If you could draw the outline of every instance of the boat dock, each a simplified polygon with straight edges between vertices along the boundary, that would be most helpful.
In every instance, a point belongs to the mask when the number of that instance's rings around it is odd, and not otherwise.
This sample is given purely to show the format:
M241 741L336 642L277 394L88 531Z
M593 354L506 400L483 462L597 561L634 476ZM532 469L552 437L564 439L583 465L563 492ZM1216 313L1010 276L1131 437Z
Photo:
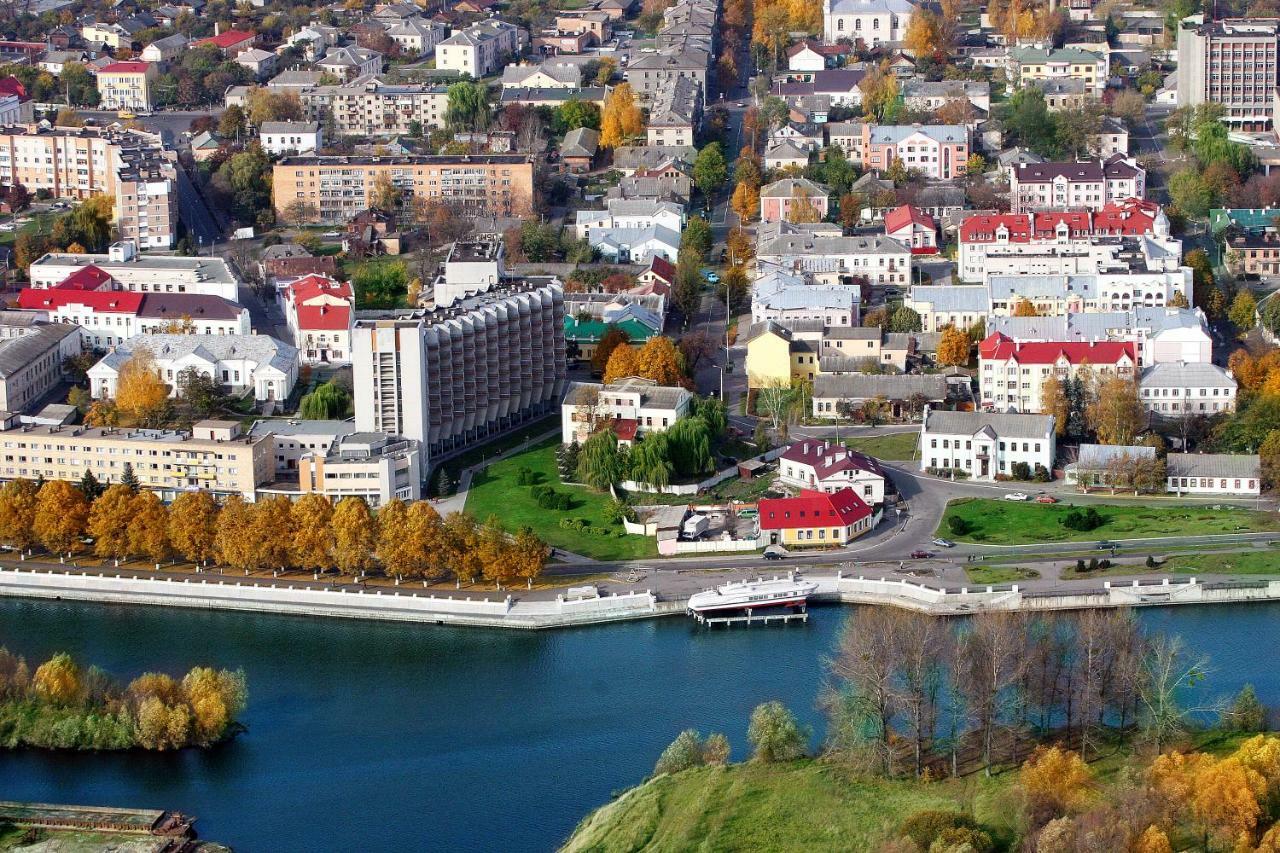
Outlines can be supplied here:
M784 625L795 621L807 624L808 616L807 607L803 606L793 611L771 612L758 612L748 611L744 614L729 616L711 616L692 610L692 615L702 627L710 629L719 626L730 628L736 624L747 625L780 623Z

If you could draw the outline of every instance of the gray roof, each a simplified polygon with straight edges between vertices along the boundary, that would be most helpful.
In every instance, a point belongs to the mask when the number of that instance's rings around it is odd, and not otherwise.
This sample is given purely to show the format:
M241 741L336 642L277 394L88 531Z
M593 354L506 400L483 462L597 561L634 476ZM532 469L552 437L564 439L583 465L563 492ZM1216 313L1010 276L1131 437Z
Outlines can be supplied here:
M598 149L599 131L588 127L583 127L572 130L565 135L561 147L561 155L566 157L570 156L577 157L594 157Z
M256 437L272 434L279 435L331 435L335 437L353 433L355 429L354 421L281 419L263 420L255 421L249 430L249 434Z
M1068 292L1068 281L1071 285L1070 291L1088 300L1096 295L1097 275L993 275L988 277L988 284L991 301L1006 300L1017 298L1055 298L1063 296Z
M260 365L269 365L287 374L291 371L297 360L297 350L292 346L266 335L196 335L174 334L139 334L121 343L98 363L118 371L129 359L135 349L147 349L159 360L175 360L192 354L213 362L236 359L246 359Z
M870 235L857 235L833 237L818 237L802 234L787 234L759 244L756 256L793 255L841 255L848 254L907 255L911 251L895 238Z
M597 383L571 382L566 391L563 401L564 405L575 405L589 400L589 395L606 390L616 392L640 392L642 407L665 409L677 409L692 396L689 391L681 387L657 385L650 380L630 377L608 385Z
M297 257L310 257L312 253L302 246L291 243L284 243L266 247L262 252L261 259L265 261L275 259Z
M277 134L298 133L317 133L320 128L319 122L266 121L261 124L259 130L260 134L273 133Z
M878 327L834 327L825 331L823 337L834 340L869 340L880 341L882 337L882 330Z
M1205 329L1205 323L1202 311L1192 308L1143 307L1124 312L1090 312L1051 316L1029 317L988 317L987 332L1000 332L1018 341L1080 341L1103 340L1120 335L1126 335L1136 330L1146 330L1151 335L1175 329Z
M925 431L939 434L972 435L988 427L999 437L1016 438L1042 439L1052 435L1054 428L1054 418L1050 415L930 410L924 424Z
M1114 445L1080 444L1077 460L1077 467L1088 470L1097 470L1105 468L1112 460L1126 456L1132 459L1153 459L1157 456L1155 447Z
M525 65L508 65L503 69L502 82L503 87L523 87L525 81L536 75L540 72L558 81L571 84L576 87L581 84L581 69L578 65L559 62L548 61L539 64Z
M80 328L73 324L50 323L30 326L28 331L16 337L0 340L0 377L6 378L27 367L50 350L57 348L65 338L71 335L79 335Z
M888 399L905 400L919 393L931 401L945 400L947 396L947 380L942 374L857 374L831 375L819 374L814 381L813 398L870 399L883 396Z
M921 97L975 97L989 94L990 88L990 83L982 81L946 80L936 82L910 79L903 82L902 93L904 98Z
M1259 455L1233 454L1200 454L1168 453L1166 459L1166 472L1168 477L1251 478L1260 478L1260 459Z
M961 125L876 125L871 127L870 138L873 143L897 143L916 133L920 133L937 142L968 142L968 129Z
M1210 363L1160 362L1145 369L1141 375L1140 386L1144 388L1153 387L1183 388L1206 387L1236 387L1236 380L1223 368Z
M804 178L788 178L771 183L760 190L761 197L774 197L791 198L797 190L811 197L825 197L830 193L830 189L824 185Z
M917 303L929 303L935 312L948 312L967 311L983 313L989 311L989 298L987 288L982 285L964 286L913 286L910 291L910 300Z

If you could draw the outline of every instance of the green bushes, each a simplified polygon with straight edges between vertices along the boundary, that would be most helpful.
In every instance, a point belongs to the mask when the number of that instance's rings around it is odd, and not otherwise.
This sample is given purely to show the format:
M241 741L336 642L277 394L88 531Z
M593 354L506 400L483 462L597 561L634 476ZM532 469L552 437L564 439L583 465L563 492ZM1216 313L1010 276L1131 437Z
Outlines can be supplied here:
M1072 509L1061 519L1061 524L1068 529L1078 531L1092 531L1105 523L1105 518L1092 507L1082 509Z
M573 509L576 504L569 493L556 492L550 485L536 485L531 488L531 493L539 507L543 509L565 511Z
M654 768L654 775L674 773L706 765L724 765L728 760L730 748L727 738L722 733L712 733L704 741L697 730L688 729L681 732L673 742L663 751Z
M910 839L921 852L933 849L951 850L958 849L970 849L976 853L990 853L995 848L992 839L971 817L963 813L938 810L924 810L911 815L905 819L899 829L898 835Z
M1016 462L1011 467L1011 474L1013 479L1021 481L1029 481L1032 477L1032 471L1030 465L1025 462Z
M953 535L962 536L972 531L973 526L968 520L960 516L951 515L947 519L948 529Z

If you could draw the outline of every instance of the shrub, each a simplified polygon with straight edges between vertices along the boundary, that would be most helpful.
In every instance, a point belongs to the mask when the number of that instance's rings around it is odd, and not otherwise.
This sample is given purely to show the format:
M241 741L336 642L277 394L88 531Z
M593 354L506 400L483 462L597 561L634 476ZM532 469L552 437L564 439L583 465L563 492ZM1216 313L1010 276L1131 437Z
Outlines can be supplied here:
M1076 568L1076 572L1083 572L1087 571L1085 561L1082 559L1077 559Z
M1099 564L1097 558L1090 558L1087 571L1092 572L1098 570Z
M994 849L994 844L990 836L983 830L972 827L951 827L942 831L937 837L931 846L930 850L955 851L973 851L973 853L991 853Z
M537 477L533 471L527 467L520 467L517 472L516 479L517 485L524 486L529 486L537 483Z
M947 832L959 829L978 829L975 821L968 815L958 812L939 810L923 810L908 816L899 827L899 835L910 838L920 850L928 851L934 842Z
M1252 685L1247 683L1241 689L1233 703L1228 716L1229 727L1237 731L1252 732L1263 731L1266 727L1267 709L1259 700Z
M954 535L962 536L968 533L972 530L972 525L967 519L960 516L953 515L948 517L947 522L949 531Z
M1051 478L1050 473L1046 467L1040 464L1036 464L1034 472L1034 481L1042 483L1049 482Z
M537 485L532 487L531 494L535 500L541 505L543 500L547 497L555 493L551 486L547 485Z
M655 765L654 774L675 773L701 766L706 762L703 743L698 732L692 729L688 729L681 732L663 752Z
M1082 510L1078 508L1071 509L1061 520L1061 524L1069 529L1077 531L1088 531L1093 530L1102 525L1106 520L1092 506Z
M1156 568L1157 564L1153 556L1148 555L1145 562L1145 566L1150 569L1151 568Z
M1108 569L1112 566L1112 562L1108 559L1104 559L1098 561L1098 568L1103 570Z
M1020 481L1030 480L1032 475L1030 465L1024 462L1016 462L1011 467L1011 473L1013 478Z
M748 731L748 738L753 747L753 760L767 763L796 760L805 754L808 735L799 725L794 716L781 702L771 701L757 706L751 716Z

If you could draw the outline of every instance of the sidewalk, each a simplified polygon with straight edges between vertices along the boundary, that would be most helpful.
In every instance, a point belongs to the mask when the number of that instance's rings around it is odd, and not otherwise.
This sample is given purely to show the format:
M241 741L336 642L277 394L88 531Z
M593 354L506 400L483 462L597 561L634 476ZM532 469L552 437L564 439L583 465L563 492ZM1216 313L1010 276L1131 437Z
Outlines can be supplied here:
M467 495L473 475L493 463L523 451L534 445L559 434L559 427L549 430L476 465L470 466L461 471L456 492L451 496L435 500L433 506L442 517L454 512L461 512L465 507Z

